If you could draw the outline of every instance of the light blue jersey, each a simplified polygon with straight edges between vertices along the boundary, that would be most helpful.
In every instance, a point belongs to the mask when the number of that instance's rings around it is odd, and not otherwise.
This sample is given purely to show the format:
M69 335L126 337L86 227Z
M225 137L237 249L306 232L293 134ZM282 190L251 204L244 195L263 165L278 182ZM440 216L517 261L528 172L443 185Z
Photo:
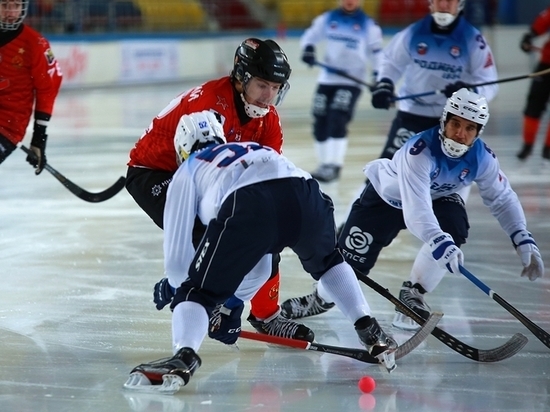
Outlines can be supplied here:
M378 79L389 78L396 84L403 78L397 95L403 96L444 89L446 85L459 81L472 84L496 81L498 76L492 52L490 47L481 33L462 17L458 17L456 26L448 32L433 30L433 16L429 15L396 34L383 50ZM399 100L399 110L417 115L429 117L439 117L447 99L442 93L414 99ZM498 93L498 86L494 84L477 88L477 93L484 95L489 102Z
M518 230L526 230L526 221L522 207L505 174L501 171L497 157L481 139L477 139L469 151L461 158L450 158L444 154L439 135L439 127L434 127L411 138L402 148L397 151L392 159L378 159L367 164L364 169L365 174L379 195L390 205L402 209L406 225L413 234L426 243L442 232L432 209L432 200L460 192L475 182L485 205L489 208L508 236Z
M322 41L326 41L325 55L323 59L324 64L345 71L352 76L364 80L366 75L367 68L369 64L372 71L377 71L383 42L381 28L369 16L359 9L352 13L346 13L340 8L323 13L315 18L311 26L305 31L300 40L300 45L303 50L308 45L314 46ZM322 69L318 78L318 83L330 85L336 84L357 86L356 82Z

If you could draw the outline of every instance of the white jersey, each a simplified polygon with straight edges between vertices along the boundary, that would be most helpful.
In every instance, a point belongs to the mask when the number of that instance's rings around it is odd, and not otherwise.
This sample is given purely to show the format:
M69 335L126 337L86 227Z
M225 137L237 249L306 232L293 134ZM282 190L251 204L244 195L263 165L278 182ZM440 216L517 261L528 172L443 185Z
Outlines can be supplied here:
M310 174L298 168L285 157L268 147L251 142L245 143L229 143L221 145L213 145L201 151L192 154L177 170L168 188L164 219L165 236L164 243L165 269L167 277L178 278L178 283L169 282L174 285L180 284L186 274L180 272L192 260L195 251L192 242L192 232L196 215L206 225L216 217L224 200L239 188L260 182L291 177L311 178Z
M381 28L366 14L360 9L348 14L341 9L336 9L323 13L314 19L311 26L305 31L300 40L300 44L302 49L309 45L315 46L319 42L326 40L326 46L323 64L345 71L353 77L364 80L366 75L368 64L373 72L377 71L383 43ZM337 85L346 85L359 86L356 82L322 69L318 77L318 84Z
M460 15L455 27L448 33L433 32L433 17L429 15L397 33L383 50L378 79L389 78L396 84L403 77L402 83L397 94L403 96L444 89L447 85L458 81L473 84L497 80L498 76L493 56L490 47L480 32ZM437 94L414 99L406 99L398 101L398 109L412 114L430 117L439 117L446 101L445 95ZM486 97L487 101L491 101L498 92L498 85L480 86L476 92Z
M490 210L504 230L509 236L517 230L526 230L526 220L523 210L516 194L512 189L506 176L501 170L496 156L481 139L477 139L471 149L463 156L457 159L450 158L444 154L439 136L439 126L413 136L402 148L397 151L392 159L378 159L367 164L364 169L364 173L383 200L394 207L402 209L405 222L411 233L426 243L442 231L432 209L432 200L455 193L476 181L483 202Z

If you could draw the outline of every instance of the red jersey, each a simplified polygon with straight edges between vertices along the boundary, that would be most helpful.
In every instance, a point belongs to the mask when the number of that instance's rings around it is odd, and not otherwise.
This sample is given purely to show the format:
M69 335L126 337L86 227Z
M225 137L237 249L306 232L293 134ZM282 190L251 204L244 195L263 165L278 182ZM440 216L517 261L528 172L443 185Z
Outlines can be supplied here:
M550 7L549 7L537 15L532 25L531 24L531 29L538 37L548 32L550 28ZM541 53L540 61L547 64L550 64L550 40L547 40L542 48Z
M177 125L182 115L207 110L216 110L224 119L223 127L227 141L253 141L272 148L280 153L282 149L283 134L278 113L272 105L265 116L258 118L250 118L246 124L241 124L235 103L235 93L230 77L228 76L215 80L209 81L178 96L155 117L150 125L131 151L128 165L166 171L175 171L178 167L174 142L174 137Z
M56 60L46 39L33 29L23 24L21 32L12 40L0 47L0 133L15 144L23 140L28 125L34 108L35 112L41 112L51 116L53 110L54 102L60 88L62 76Z

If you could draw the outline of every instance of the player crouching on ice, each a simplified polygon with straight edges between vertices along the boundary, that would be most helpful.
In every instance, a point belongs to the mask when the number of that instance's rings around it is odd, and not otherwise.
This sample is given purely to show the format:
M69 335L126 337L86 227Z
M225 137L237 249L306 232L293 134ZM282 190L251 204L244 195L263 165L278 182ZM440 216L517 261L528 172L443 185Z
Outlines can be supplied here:
M339 238L339 244L347 261L362 274L368 274L374 265L382 248L388 246L402 229L406 228L424 242L414 262L408 281L404 282L398 298L426 320L431 311L424 299L425 294L434 290L447 272L458 274L464 259L460 246L465 243L468 236L469 222L461 192L476 181L484 203L510 238L524 268L521 275L533 280L544 275L544 265L538 248L531 234L527 230L525 215L517 196L499 165L496 155L479 137L488 121L489 113L486 98L463 87L448 98L440 119L440 125L417 134L395 153L393 159L378 159L367 164L363 170L369 181L360 197L355 201ZM283 315L291 319L306 317L325 312L334 305L320 282L312 294L287 300L281 306ZM420 327L408 317L397 311L392 325L409 331Z
M202 362L197 353L213 322L210 318L215 308L229 299L249 300L269 277L271 268L271 256L289 246L299 257L303 267L320 284L346 317L352 322L361 342L373 356L391 360L397 342L385 334L371 313L352 268L347 264L337 246L332 200L321 191L316 180L272 149L253 142L241 143L225 143L222 127L213 113L205 111L181 117L175 138L178 151L185 160L176 172L168 190L164 221L164 247L165 271L172 285L180 285L172 302L172 339L174 356L133 368L125 388L173 393L186 384ZM195 253L192 242L192 231L196 215L208 227ZM231 324L231 328L215 325L237 340L241 318L229 315L217 319Z

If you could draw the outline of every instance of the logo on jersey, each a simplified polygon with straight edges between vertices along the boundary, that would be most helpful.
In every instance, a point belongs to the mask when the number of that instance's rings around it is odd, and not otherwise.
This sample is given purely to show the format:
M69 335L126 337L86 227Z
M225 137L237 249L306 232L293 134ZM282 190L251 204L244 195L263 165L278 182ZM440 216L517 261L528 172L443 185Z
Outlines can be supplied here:
M431 175L431 180L432 180L436 179L439 175L441 170L440 167L437 167Z
M425 55L428 51L428 46L426 43L422 42L418 44L417 43L416 49L418 54L421 55Z
M55 57L52 50L50 49L49 49L44 52L44 54L49 66L55 62Z
M462 183L465 180L468 175L469 175L470 171L467 167L466 169L463 169L459 176L459 179Z
M457 46L451 46L449 53L452 57L456 58L460 57L461 53L461 49Z
M336 29L338 26L337 22L335 21L331 21L330 26L331 29Z
M226 97L217 96L217 101L216 105L220 105L224 111L225 110L226 110L228 106L228 104L225 98Z

